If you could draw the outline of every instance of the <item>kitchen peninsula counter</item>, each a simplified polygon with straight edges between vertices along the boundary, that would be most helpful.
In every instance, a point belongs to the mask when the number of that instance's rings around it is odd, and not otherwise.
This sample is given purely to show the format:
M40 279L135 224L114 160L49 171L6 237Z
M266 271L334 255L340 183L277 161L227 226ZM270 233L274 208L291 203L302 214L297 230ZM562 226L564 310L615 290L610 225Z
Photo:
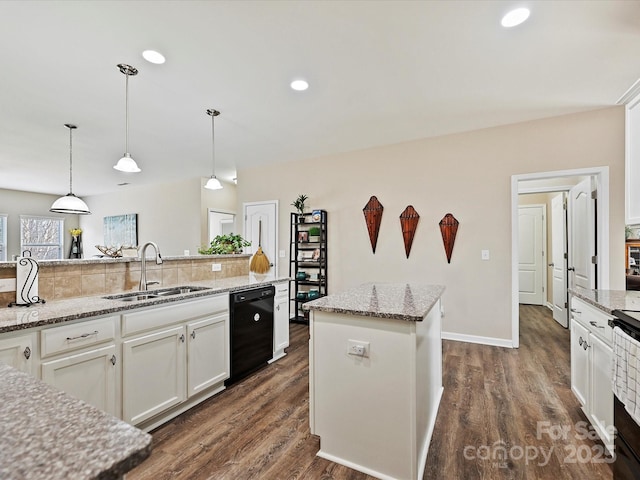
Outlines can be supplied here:
M152 437L148 434L24 373L0 363L0 479L44 480L83 479L118 479L146 459L150 455Z
M445 287L438 285L381 283L372 283L305 303L304 308L310 310L310 431L320 437L320 450L316 455L382 479L422 479L429 445L443 389L442 381L441 298Z
M573 295L579 298L610 315L613 313L613 310L631 310L640 311L640 291L618 290L587 289L579 287L574 287L568 290Z
M54 324L91 317L110 314L140 308L209 296L251 287L288 282L289 277L278 277L262 275L248 275L207 281L189 282L189 286L206 287L207 289L183 294L153 298L132 302L125 302L115 299L106 299L105 295L74 298L48 301L43 304L34 304L28 307L18 306L0 308L0 334L13 331ZM161 285L160 288L167 288L172 286Z

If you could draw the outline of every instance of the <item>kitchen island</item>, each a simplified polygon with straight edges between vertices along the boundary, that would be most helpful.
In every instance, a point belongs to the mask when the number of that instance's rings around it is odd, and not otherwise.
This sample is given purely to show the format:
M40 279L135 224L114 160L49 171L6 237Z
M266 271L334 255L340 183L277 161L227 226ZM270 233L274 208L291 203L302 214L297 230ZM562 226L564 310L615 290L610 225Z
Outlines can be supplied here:
M443 390L442 381L441 301L444 286L434 285L374 283L306 303L304 308L310 310L310 432L320 437L320 450L316 455L382 479L422 479L430 440Z
M69 479L117 479L146 459L151 451L151 435L144 432L7 365L0 364L0 447L0 479L58 480Z

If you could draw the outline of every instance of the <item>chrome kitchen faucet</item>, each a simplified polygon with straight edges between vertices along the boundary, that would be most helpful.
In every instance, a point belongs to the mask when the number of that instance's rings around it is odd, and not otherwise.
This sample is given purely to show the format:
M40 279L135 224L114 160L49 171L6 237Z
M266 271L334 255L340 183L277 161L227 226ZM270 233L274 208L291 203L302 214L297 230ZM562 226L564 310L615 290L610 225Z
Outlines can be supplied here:
M139 291L146 291L149 284L158 284L159 282L155 281L147 282L146 277L146 251L147 247L152 246L156 253L156 257L155 262L159 265L163 263L161 255L159 248L156 243L152 242L148 242L142 247L141 254L141 274L139 286Z

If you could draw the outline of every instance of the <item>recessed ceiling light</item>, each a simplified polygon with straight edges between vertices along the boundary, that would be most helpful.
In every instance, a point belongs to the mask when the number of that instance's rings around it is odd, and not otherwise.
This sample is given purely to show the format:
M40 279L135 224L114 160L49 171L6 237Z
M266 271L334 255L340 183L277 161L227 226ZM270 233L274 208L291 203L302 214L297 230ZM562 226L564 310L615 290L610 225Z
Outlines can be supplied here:
M292 89L296 90L297 91L302 91L307 90L309 86L308 82L304 80L298 79L300 80L296 80L292 81L290 85Z
M502 18L501 23L502 26L508 28L516 26L522 23L527 20L530 14L529 9L525 8L518 8L509 12Z
M157 64L161 64L165 63L165 57L160 53L156 51L152 50L145 50L142 54L143 58L151 63Z

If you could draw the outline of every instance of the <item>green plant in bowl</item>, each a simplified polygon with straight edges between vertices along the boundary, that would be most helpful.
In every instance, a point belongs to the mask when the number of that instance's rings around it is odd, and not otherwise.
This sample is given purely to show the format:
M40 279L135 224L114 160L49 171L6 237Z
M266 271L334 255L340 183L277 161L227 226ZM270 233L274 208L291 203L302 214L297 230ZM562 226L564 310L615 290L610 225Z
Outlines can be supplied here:
M242 249L251 245L251 243L244 239L239 235L231 233L232 234L220 235L216 236L210 243L209 248L201 247L198 250L199 253L204 255L225 254L237 254L242 253Z

